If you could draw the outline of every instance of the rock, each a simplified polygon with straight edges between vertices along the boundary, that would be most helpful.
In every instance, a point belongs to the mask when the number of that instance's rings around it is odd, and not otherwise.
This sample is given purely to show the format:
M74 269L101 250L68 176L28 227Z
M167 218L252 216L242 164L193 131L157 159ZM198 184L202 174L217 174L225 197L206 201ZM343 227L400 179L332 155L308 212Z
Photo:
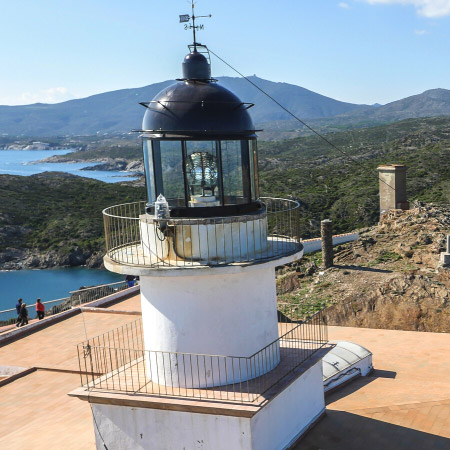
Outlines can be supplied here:
M106 159L99 164L82 168L81 170L88 171L121 171L126 170L128 164L125 159Z
M318 268L318 267L314 261L313 261L306 266L305 275L307 276L311 276L315 274L317 272Z

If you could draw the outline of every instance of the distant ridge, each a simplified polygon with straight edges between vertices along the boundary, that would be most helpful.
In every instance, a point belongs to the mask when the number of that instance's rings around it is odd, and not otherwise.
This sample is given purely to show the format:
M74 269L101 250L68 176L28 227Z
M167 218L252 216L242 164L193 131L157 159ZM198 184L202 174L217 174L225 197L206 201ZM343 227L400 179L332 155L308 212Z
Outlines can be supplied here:
M0 134L34 136L89 135L118 132L123 133L140 128L144 110L138 103L151 100L158 92L172 84L173 79L139 88L117 90L55 104L36 103L31 105L15 106L0 106ZM249 79L266 91L292 112L322 130L336 131L343 127L347 128L369 126L393 122L409 118L444 116L450 115L450 90L442 89L434 89L383 105L360 105L338 101L292 84L269 81L251 75ZM237 94L243 101L254 103L254 107L249 110L255 123L261 125L268 132L272 131L275 137L283 131L300 129L301 125L253 86L242 78L220 77L219 82ZM266 133L265 139L270 136Z
M361 111L354 111L345 115L345 117L355 119L359 118L367 120L375 120L380 122L385 121L395 121L410 118L441 116L445 116L450 115L450 90L438 88L426 91L420 94L411 96L403 99L392 102L382 106Z
M174 82L170 80L139 88L118 90L55 104L37 104L18 106L0 106L0 132L12 135L41 136L72 135L92 135L97 133L124 132L140 128L144 110L137 103L151 100L157 93ZM335 116L374 107L341 102L292 84L273 82L253 76L248 77L293 112L306 119L319 119ZM256 123L289 119L288 115L243 78L220 77L219 82L237 94L243 101L255 103L255 107L249 109Z

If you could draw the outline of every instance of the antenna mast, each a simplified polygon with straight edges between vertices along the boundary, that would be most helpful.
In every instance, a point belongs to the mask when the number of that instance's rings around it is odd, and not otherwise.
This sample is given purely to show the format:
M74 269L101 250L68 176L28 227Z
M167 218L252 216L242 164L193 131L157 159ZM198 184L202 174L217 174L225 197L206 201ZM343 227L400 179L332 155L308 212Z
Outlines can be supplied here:
M205 29L203 24L195 25L195 18L209 18L213 16L211 14L203 16L195 16L195 1L191 0L191 4L192 14L190 15L187 14L179 16L180 20L180 23L185 23L184 28L186 30L193 29L193 39L194 51L197 52L197 45L202 45L196 41L196 31ZM188 23L192 20L192 24Z

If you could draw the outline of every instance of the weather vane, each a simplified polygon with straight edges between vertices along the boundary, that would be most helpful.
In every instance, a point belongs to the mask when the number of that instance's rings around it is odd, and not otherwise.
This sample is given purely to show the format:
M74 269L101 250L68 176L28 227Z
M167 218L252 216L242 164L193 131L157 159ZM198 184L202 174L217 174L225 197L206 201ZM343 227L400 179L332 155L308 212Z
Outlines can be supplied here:
M192 11L192 15L186 14L179 16L180 22L185 24L183 29L187 30L192 29L193 31L193 37L194 51L198 50L197 49L197 45L202 45L196 42L196 31L205 29L203 24L197 25L195 23L196 18L208 18L212 17L211 14L204 16L195 16L194 9L196 3L192 0L191 3ZM188 22L192 20L192 24Z

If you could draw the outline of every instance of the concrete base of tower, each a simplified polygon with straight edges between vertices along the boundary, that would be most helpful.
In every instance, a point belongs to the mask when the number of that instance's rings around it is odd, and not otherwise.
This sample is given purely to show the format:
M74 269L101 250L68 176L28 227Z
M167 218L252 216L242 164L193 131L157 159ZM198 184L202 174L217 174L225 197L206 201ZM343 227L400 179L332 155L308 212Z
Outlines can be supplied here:
M199 450L288 450L325 414L324 393L322 379L322 358L327 350L323 349L317 352L290 375L273 387L255 402L244 403L213 401L201 401L183 398L162 398L139 394L120 394L97 390L88 393L83 387L69 394L90 402L95 419L95 432L97 449L112 448L130 448L142 450Z

